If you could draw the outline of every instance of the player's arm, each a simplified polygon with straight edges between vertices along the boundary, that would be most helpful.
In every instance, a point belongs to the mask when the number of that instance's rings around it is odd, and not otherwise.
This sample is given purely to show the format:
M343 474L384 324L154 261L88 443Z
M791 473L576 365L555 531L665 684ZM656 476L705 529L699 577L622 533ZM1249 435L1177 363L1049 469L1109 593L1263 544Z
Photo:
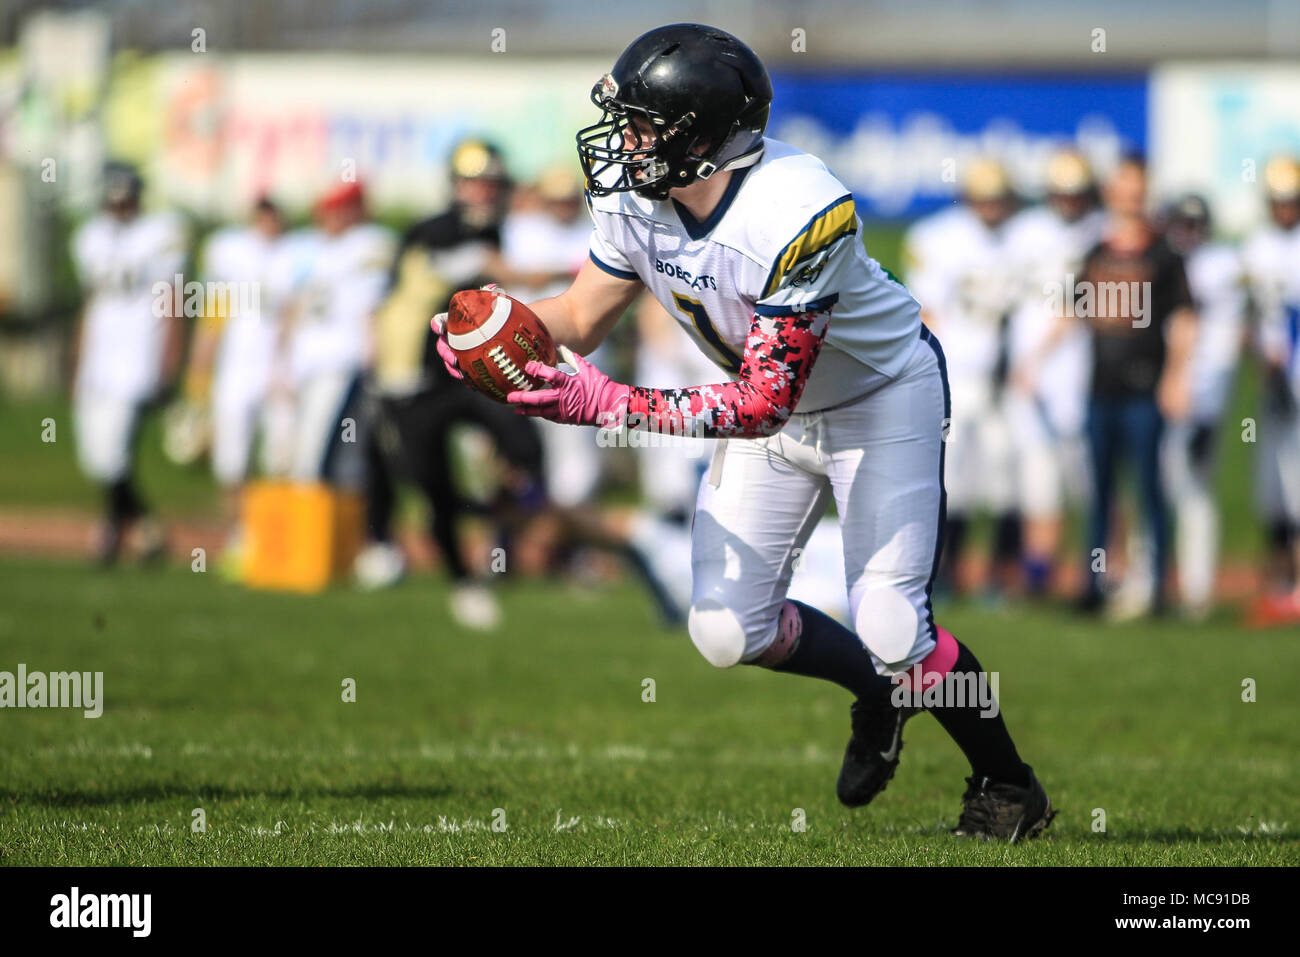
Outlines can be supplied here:
M549 383L551 388L509 394L508 400L525 413L564 423L709 438L754 438L773 434L783 427L801 396L829 325L831 302L807 311L758 312L754 317L736 380L676 389L633 387L614 382L608 376L562 346L561 357L578 371L572 376L538 362L529 362L525 372Z
M613 274L588 258L583 264L569 287L557 296L531 303L529 307L545 325L555 341L580 354L589 354L604 341L620 317L643 288L641 280Z
M1176 300L1175 307L1169 317L1166 332L1166 360L1157 389L1157 400L1164 415L1173 420L1182 420L1190 413L1191 399L1191 386L1190 379L1191 361L1197 333L1197 316L1182 260L1178 258L1171 267Z
M830 305L819 311L768 315L757 314L753 317L737 380L681 389L631 388L628 405L629 426L672 434L719 438L754 438L775 434L785 425L798 402L823 343L830 319Z

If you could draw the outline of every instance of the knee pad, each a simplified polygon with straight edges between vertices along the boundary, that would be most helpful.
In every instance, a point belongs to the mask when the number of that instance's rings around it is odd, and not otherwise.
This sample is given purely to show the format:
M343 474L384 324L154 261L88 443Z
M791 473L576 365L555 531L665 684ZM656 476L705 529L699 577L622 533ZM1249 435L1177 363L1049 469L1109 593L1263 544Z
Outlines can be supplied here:
M911 600L897 589L884 585L876 585L865 591L855 616L855 629L860 639L872 654L889 667L907 663L916 647L920 625L919 615Z
M697 649L710 664L721 668L732 667L740 662L744 654L746 642L744 628L738 616L732 610L716 599L702 599L691 606L688 617L688 632Z

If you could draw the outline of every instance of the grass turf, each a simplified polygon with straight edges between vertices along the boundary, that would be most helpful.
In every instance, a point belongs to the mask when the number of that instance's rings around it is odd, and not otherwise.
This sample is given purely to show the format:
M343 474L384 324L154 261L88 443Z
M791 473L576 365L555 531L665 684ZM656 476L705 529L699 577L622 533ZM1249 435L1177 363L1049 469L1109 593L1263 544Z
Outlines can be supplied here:
M541 582L512 583L504 593L507 627L490 637L459 631L445 620L443 586L425 577L378 596L339 590L315 598L251 593L186 569L93 571L65 562L0 560L0 669L103 671L106 705L98 720L70 710L0 710L0 862L8 864L958 864L1198 865L1298 863L1300 706L1292 681L1300 669L1300 644L1291 632L1244 633L1223 619L1198 627L1167 623L1112 626L1073 619L1057 609L992 611L972 606L949 608L940 618L1000 675L1000 702L1025 757L1033 763L1061 812L1046 837L1018 848L962 842L950 837L967 768L959 752L928 715L909 723L899 775L869 808L849 812L834 801L834 781L847 731L848 694L829 684L747 668L721 672L706 665L683 634L659 629L644 598L628 587L595 596ZM1242 703L1244 678L1257 681L1257 703ZM342 702L343 679L356 679L356 703ZM206 833L190 830L195 808L206 814ZM642 701L646 678L654 679L655 702ZM1095 808L1105 811L1105 833L1094 831ZM807 830L791 827L801 808Z

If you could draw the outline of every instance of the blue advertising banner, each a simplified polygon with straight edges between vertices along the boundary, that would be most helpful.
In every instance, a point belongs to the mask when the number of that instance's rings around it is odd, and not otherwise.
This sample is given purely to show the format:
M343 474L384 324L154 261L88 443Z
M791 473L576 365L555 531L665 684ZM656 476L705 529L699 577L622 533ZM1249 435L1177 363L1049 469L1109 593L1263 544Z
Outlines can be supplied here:
M863 217L910 218L933 210L956 197L963 162L979 155L995 155L1005 162L1018 189L1031 198L1040 194L1047 156L1062 145L1074 145L1088 155L1098 169L1106 169L1123 151L1147 148L1148 81L1145 74L1093 76L1073 74L810 74L779 72L773 74L775 98L767 134L820 156L857 197Z

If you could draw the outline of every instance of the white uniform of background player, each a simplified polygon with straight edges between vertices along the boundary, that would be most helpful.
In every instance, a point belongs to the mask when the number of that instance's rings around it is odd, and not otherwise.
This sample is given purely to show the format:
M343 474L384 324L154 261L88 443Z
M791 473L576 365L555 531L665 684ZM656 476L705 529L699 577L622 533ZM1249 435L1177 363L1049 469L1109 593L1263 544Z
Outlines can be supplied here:
M112 484L129 474L132 442L143 405L157 394L161 386L163 355L173 303L172 288L185 260L185 233L179 218L167 213L140 214L125 222L105 213L79 227L72 241L72 257L87 298L75 383L74 413L79 463L86 474L99 483ZM160 315L153 286L166 282L165 314Z
M546 208L510 213L502 225L502 256L511 271L540 274L556 273L558 278L532 287L516 281L509 283L511 294L525 302L553 296L564 290L587 256L592 223L583 202L580 180L566 169L546 170L538 182L538 196L544 203L562 206L572 202L574 217L567 222ZM602 451L591 435L544 420L537 420L544 451L544 466L548 498L560 506L571 507L591 500L601 479ZM603 347L586 358L597 366L608 369L609 351Z
M1083 434L1091 372L1091 344L1087 330L1077 322L1065 331L1053 331L1062 302L1088 251L1101 240L1107 214L1096 207L1093 175L1082 155L1067 149L1050 158L1047 170L1048 197L1043 204L1018 213L1008 224L1009 256L1022 281L1020 301L1012 317L1010 349L1014 383L1008 405L1016 451L1020 511L1024 522L1025 577L1031 593L1047 590L1063 532L1063 512L1068 503L1081 503L1089 495L1088 456ZM1055 348L1039 363L1029 361L1040 354L1049 335L1061 336Z
M1212 603L1218 550L1218 518L1214 485L1218 432L1228 408L1245 330L1246 291L1243 264L1237 250L1225 243L1200 241L1209 227L1208 210L1199 198L1188 197L1174 207L1168 237L1185 257L1185 268L1198 319L1196 340L1190 362L1191 406L1188 420L1169 424L1164 441L1164 475L1176 512L1178 578L1185 607L1198 617L1208 612ZM1185 236L1186 229L1199 228L1197 237Z
M248 225L220 230L209 239L202 258L202 274L206 282L227 283L233 305L227 307L214 367L212 389L213 433L212 466L217 480L225 487L239 486L246 479L257 426L270 384L278 333L270 273L279 241ZM255 298L244 289L255 289Z
M383 295L396 241L389 229L358 220L332 234L327 227L317 232L311 242L291 250L283 268L289 268L293 297L286 305L285 319L290 323L288 346L288 373L295 396L289 476L299 482L330 480L349 486L360 486L363 462L361 437L353 431L350 442L342 420L358 399L359 377L369 358L371 316ZM355 215L360 216L360 196L346 201L357 205ZM360 427L359 417L352 411L355 426Z
M1081 439L1089 382L1090 349L1086 329L1072 327L1045 361L1028 394L1017 393L1010 403L1017 454L1021 510L1028 517L1058 515L1068 499L1078 501L1087 493L1086 453ZM1021 211L1008 225L1009 256L1023 279L1022 297L1012 319L1012 363L1035 353L1054 325L1053 284L1064 284L1081 267L1084 255L1101 239L1106 213L1093 209L1071 223L1045 205Z
M942 497L940 424L947 414L941 355L933 338L921 329L918 304L863 250L853 198L818 159L769 138L760 162L734 174L727 194L707 223L697 223L681 206L622 193L593 198L592 260L612 274L643 282L710 359L729 373L737 371L754 317L835 308L823 344L797 407L782 430L766 438L721 440L700 487L693 528L693 588L688 630L705 659L720 667L758 659L773 644L795 561L833 496L838 508L845 556L844 572L854 628L881 671L902 670L926 657L937 645L929 598Z
M1285 229L1272 222L1252 235L1243 246L1242 258L1248 273L1249 290L1258 316L1260 349L1271 362L1281 362L1289 380L1293 412L1277 409L1277 398L1265 404L1260 416L1257 483L1257 499L1263 518L1271 524L1289 524L1293 535L1300 524L1300 417L1294 410L1300 395L1300 345L1296 342L1300 335L1300 225Z
M928 216L913 225L905 236L908 286L945 346L952 403L946 462L949 515L957 518L983 508L997 514L1011 511L1017 502L1012 441L1001 385L996 379L1000 362L1005 363L1004 324L1013 308L1018 287L1007 246L1006 223L991 228L966 204Z

